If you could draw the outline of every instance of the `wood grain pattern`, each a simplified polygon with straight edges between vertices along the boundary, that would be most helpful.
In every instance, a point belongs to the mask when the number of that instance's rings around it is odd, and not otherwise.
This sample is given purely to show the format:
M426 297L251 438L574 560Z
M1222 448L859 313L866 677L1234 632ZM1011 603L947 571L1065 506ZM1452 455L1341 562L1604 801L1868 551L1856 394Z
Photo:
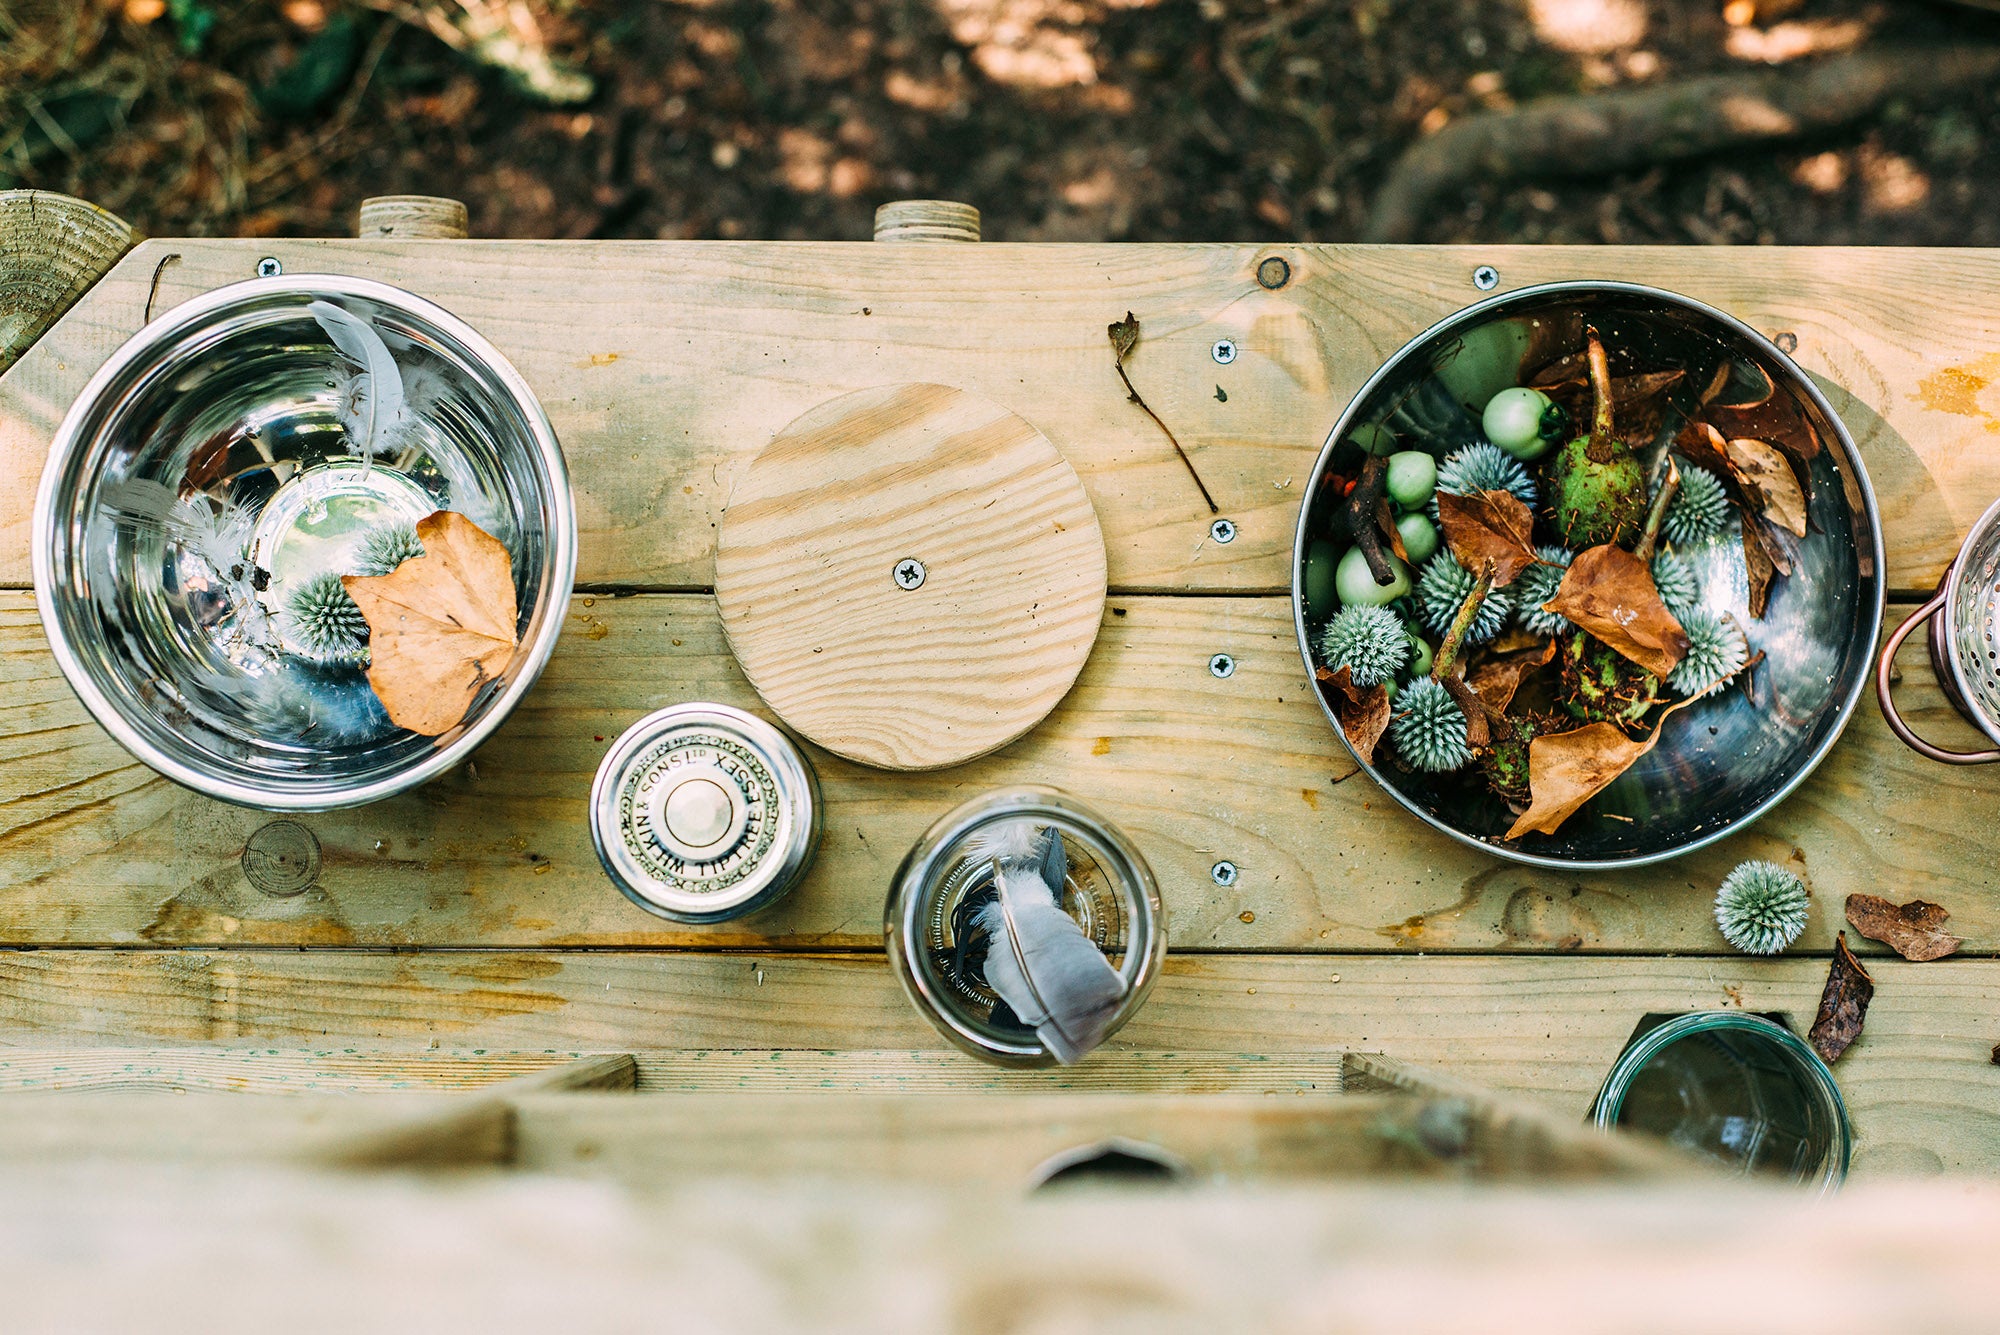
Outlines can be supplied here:
M469 234L469 216L466 206L456 199L423 195L373 196L363 200L357 214L357 236L363 239L465 239Z
M172 1043L315 1045L338 1033L346 1046L421 1055L430 1045L510 1051L579 1048L637 1053L641 1083L657 1049L941 1049L943 1043L907 1002L881 956L576 953L200 951L46 951L0 954L0 993L10 1041L39 1048ZM1159 983L1109 1051L1257 1053L1278 1057L1375 1050L1508 1094L1535 1098L1565 1117L1578 1119L1638 1021L1647 1014L1730 1007L1788 1013L1800 1029L1809 1023L1826 975L1820 959L1333 956L1169 956ZM2000 1068L1991 1064L2000 961L1954 959L1932 963L1870 962L1878 989L1862 1036L1834 1069L1857 1126L1856 1175L2000 1171ZM973 1058L940 1054L973 1070Z
M581 1054L488 1052L364 1053L350 1049L256 1048L185 1045L161 1048L0 1049L0 1093L49 1092L216 1092L256 1094L438 1092L482 1089L520 1077L567 1071ZM617 1072L629 1088L637 1070L631 1058L625 1057Z
M731 649L762 700L794 730L848 760L899 770L941 769L999 749L1042 721L1075 682L1103 620L1106 574L1103 538L1090 502L1069 465L1035 426L994 401L940 384L903 384L856 391L818 405L780 431L737 478L717 537L715 596ZM914 588L894 575L917 562Z
M0 190L0 371L4 371L120 259L135 240L131 227L113 214L78 199L39 190Z
M1722 844L1656 868L1568 875L1509 865L1455 844L1405 814L1355 769L1307 690L1285 600L1274 598L1114 598L1093 655L1064 705L1040 728L991 757L932 776L889 775L813 751L825 792L826 835L811 875L792 895L753 917L704 927L666 923L631 906L602 875L587 830L589 780L614 737L647 711L694 698L762 708L731 660L711 599L694 595L576 598L565 635L537 689L469 766L417 792L354 812L295 817L319 838L323 868L313 889L286 899L259 894L240 866L246 840L271 817L199 799L152 775L90 722L49 659L28 598L0 594L0 945L681 946L742 949L879 947L883 897L902 854L937 817L972 793L1009 783L1052 782L1088 798L1136 840L1162 882L1172 950L1720 951L1711 908L1715 886L1740 859L1769 858L1800 870L1815 901L1800 951L1829 951L1849 892L1941 902L1970 953L2000 952L2000 831L1989 816L2000 771L1935 766L1899 744L1867 701L1821 771L1764 821ZM1973 734L1948 711L1914 647L1899 698L1921 728L1945 740ZM1209 675L1206 659L1220 649L1239 664L1226 681ZM1217 887L1208 870L1225 857L1241 871L1234 886Z
M1768 333L1786 332L1859 440L1883 509L1892 590L1928 592L2000 481L2000 253L1933 249L1504 247L1104 246L482 242L475 245L263 239L144 242L0 381L0 469L11 478L35 477L57 423L94 368L139 327L155 268L166 255L157 309L251 274L262 254L279 257L287 272L357 272L437 299L494 341L536 389L562 440L577 491L584 587L707 588L715 527L734 474L786 421L836 393L901 380L944 382L994 399L1034 421L1076 468L1103 524L1114 590L1274 590L1286 586L1301 485L1335 417L1368 374L1423 327L1482 295L1470 283L1475 265L1496 265L1503 290L1553 278L1606 277L1658 284L1718 305ZM1117 382L1104 329L1130 308L1146 331L1131 364L1135 384L1181 439L1239 536L1225 547L1207 540L1210 516L1172 450ZM0 494L0 584L28 582L26 531L32 488ZM1258 262L1282 255L1293 277L1276 291L1257 284ZM1226 335L1241 349L1229 367L1215 365L1208 349Z

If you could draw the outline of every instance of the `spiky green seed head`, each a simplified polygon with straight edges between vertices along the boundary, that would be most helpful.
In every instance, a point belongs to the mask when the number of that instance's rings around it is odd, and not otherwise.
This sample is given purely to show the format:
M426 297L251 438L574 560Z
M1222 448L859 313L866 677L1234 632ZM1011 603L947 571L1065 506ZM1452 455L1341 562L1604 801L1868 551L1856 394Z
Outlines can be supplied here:
M1446 634L1463 604L1478 582L1475 575L1460 564L1447 549L1440 551L1422 568L1415 592L1421 619L1426 627L1438 636ZM1466 644L1476 644L1492 639L1504 626L1515 606L1509 590L1491 590L1483 601L1465 637Z
M1668 611L1678 620L1698 603L1701 595L1700 586L1692 565L1683 558L1672 552L1660 552L1653 559L1651 571L1658 594Z
M1560 636L1573 624L1566 617L1542 610L1542 605L1554 597L1573 557L1573 552L1553 544L1536 547L1536 555L1547 564L1532 566L1523 571L1509 591L1517 601L1517 622L1530 633L1547 637Z
M1435 492L1466 496L1486 491L1507 491L1531 507L1536 503L1538 494L1535 482L1520 461L1490 443L1479 442L1449 454L1438 466ZM1434 495L1429 507L1432 519L1438 519L1438 506Z
M356 574L375 576L391 573L405 561L423 555L423 549L413 524L393 524L371 530L363 539L358 552Z
M1668 685L1680 695L1696 698L1710 694L1742 669L1748 658L1748 646L1745 636L1733 619L1696 608L1679 619L1688 638L1688 650L1668 678Z
M1395 703L1399 711L1390 723L1391 736L1400 754L1413 768L1430 772L1442 772L1459 769L1473 758L1467 739L1467 724L1463 711L1447 690L1432 677L1418 678L1400 692Z
M328 662L355 661L366 655L367 620L343 587L339 574L323 573L308 580L290 594L285 604L290 637L307 657Z
M1797 940L1807 922L1811 898L1800 878L1775 862L1753 860L1740 863L1722 882L1715 903L1715 919L1727 943L1750 955L1773 955L1783 950Z
M1680 484L1664 518L1663 532L1668 541L1679 547L1707 539L1720 531L1727 519L1729 500L1723 484L1711 471L1698 466L1677 464Z
M1381 606L1354 605L1343 609L1324 628L1320 641L1323 663L1331 670L1348 667L1354 684L1365 688L1391 679L1410 660L1411 644L1405 625L1396 614Z
M1631 450L1615 439L1588 434L1570 441L1549 466L1545 474L1551 488L1551 509L1555 528L1569 546L1579 548L1610 543L1627 544L1640 533L1648 501L1645 471Z

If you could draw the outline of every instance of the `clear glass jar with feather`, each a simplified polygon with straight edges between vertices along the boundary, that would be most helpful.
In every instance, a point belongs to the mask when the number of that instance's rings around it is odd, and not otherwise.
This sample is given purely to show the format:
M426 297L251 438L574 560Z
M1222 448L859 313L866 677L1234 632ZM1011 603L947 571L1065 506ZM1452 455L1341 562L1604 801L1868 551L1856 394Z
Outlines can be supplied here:
M914 1005L948 1040L977 1057L1001 1065L1028 1067L1076 1063L1125 1023L1143 1002L1166 950L1166 931L1157 882L1133 841L1089 807L1053 787L1023 786L988 792L957 807L934 824L913 846L893 880L884 915L889 957Z

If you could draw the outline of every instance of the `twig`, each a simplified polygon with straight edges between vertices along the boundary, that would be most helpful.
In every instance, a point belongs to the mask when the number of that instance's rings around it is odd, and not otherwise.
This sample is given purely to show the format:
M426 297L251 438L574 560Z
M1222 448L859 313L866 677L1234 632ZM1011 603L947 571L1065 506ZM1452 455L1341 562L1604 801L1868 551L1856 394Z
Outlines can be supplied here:
M1143 399L1134 386L1125 367L1124 358L1137 344L1140 324L1129 310L1122 322L1115 322L1108 326L1117 371L1128 392L1129 401L1140 406L1168 438L1190 474L1212 514L1219 513L1219 508L1200 477L1188 455L1169 427Z
M1457 666L1457 660L1471 625L1493 586L1494 568L1490 560L1483 564L1480 576L1458 610L1436 653L1431 676L1442 684Z
M1634 554L1641 563L1650 567L1665 517L1680 483L1677 466L1669 456L1666 463L1666 471L1650 508L1642 535Z
M1397 574L1383 550L1378 511L1385 494L1387 462L1382 456L1370 456L1353 488L1340 507L1339 520L1364 558L1377 585L1387 587L1395 582Z

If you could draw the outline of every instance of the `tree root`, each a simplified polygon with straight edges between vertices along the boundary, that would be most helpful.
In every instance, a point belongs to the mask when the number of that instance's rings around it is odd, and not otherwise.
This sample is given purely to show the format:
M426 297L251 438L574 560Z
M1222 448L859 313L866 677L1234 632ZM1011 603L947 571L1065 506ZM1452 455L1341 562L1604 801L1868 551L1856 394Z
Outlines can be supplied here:
M1628 91L1548 99L1508 112L1482 114L1455 123L1405 150L1378 193L1363 240L1403 243L1417 239L1426 216L1441 197L1472 182L1543 176L1595 176L1742 146L1788 140L1836 128L1871 114L1893 97L1934 100L1961 93L2000 75L2000 47L1958 44L1859 51L1802 68L1710 76Z

